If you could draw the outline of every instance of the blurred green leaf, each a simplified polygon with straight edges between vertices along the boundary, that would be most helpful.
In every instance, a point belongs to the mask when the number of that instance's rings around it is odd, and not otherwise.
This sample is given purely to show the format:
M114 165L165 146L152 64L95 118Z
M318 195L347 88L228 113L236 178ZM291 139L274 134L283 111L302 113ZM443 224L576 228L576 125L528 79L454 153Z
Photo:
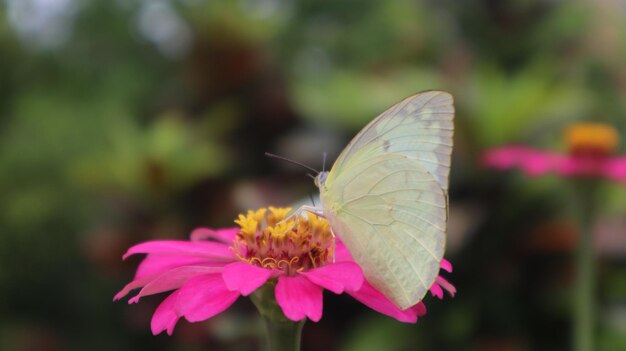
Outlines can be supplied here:
M214 176L227 168L228 153L216 142L209 139L202 139L202 135L190 124L186 124L180 116L170 115L156 120L154 124L144 129L128 121L120 121L102 132L108 137L108 146L105 151L80 161L73 172L78 182L94 188L118 188L145 197L151 193L171 192L179 190L203 178Z
M584 118L589 110L589 98L584 89L575 81L564 81L555 74L552 66L546 63L541 63L527 68L515 74L508 74L494 66L485 65L474 70L466 86L467 94L461 94L459 101L461 118L466 117L477 143L483 146L491 146L543 137L549 141L560 140L565 122Z
M417 326L409 324L400 323L390 318L383 316L374 316L362 319L354 324L349 334L345 339L344 343L339 349L343 351L373 351L382 350L397 351L410 349L415 339L411 336L415 334Z
M319 123L329 124L350 129L360 128L393 104L404 98L423 90L436 89L441 85L439 76L431 70L405 67L395 69L386 73L372 73L344 70L339 70L323 77L312 77L300 81L294 87L296 104L305 116Z

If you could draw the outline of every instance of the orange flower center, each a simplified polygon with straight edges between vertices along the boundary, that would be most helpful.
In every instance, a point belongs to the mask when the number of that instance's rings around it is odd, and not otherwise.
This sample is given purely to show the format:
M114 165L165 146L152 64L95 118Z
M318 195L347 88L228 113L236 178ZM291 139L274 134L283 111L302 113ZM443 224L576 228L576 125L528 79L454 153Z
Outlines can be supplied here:
M619 143L619 135L616 129L609 125L600 123L575 123L566 129L565 134L565 139L570 153L577 155L606 156L613 154L616 150Z
M327 220L312 213L296 216L287 216L292 208L279 208L269 207L269 211L265 207L255 211L249 210L246 215L240 214L235 223L239 225L241 229L237 235L232 248L236 255L242 260L259 267L282 270L288 274L293 274L299 271L304 271L332 262L334 255L334 238Z

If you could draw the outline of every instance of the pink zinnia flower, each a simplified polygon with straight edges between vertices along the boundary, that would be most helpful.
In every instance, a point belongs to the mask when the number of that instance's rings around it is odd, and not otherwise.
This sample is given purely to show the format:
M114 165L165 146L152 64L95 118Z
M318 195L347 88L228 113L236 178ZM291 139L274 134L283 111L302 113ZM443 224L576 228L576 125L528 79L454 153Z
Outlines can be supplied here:
M376 311L394 318L402 322L413 323L427 312L425 305L421 302L406 310L401 310L365 280L361 269L354 261L343 244L335 239L326 220L312 214L296 218L286 218L290 208L271 208L248 212L246 216L240 215L236 222L240 227L215 230L200 228L191 232L191 241L152 241L138 244L130 248L123 257L138 254L148 254L139 266L133 281L128 284L115 296L114 300L120 299L135 289L141 288L138 294L130 299L129 303L138 302L141 297L168 291L173 291L158 307L152 318L151 327L154 335L164 331L171 335L178 320L183 317L190 322L204 321L222 312L230 306L241 296L248 296L266 283L275 284L274 292L276 301L288 319L298 321L307 318L313 321L320 321L322 314L322 293L324 288L338 294L345 292ZM457 290L443 277L438 277L430 290L433 296L443 299L444 288L453 296ZM442 260L441 269L451 272L453 267L448 261Z
M598 177L621 181L626 181L626 156L617 157L613 156L618 144L619 138L617 131L609 125L593 123L578 123L569 127L566 132L566 141L570 152L565 154L549 151L537 150L523 145L505 146L487 151L484 156L484 162L487 166L503 170L518 167L529 176L539 176L550 172L554 172L559 175L569 177Z

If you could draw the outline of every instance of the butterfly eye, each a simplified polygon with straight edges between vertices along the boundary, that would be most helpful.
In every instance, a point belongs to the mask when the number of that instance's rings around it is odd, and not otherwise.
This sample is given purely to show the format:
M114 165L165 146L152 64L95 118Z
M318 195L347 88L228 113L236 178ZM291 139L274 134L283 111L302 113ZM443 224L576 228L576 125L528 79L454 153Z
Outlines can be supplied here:
M329 173L330 172L320 172L316 178L315 179L315 184L318 188L323 186Z

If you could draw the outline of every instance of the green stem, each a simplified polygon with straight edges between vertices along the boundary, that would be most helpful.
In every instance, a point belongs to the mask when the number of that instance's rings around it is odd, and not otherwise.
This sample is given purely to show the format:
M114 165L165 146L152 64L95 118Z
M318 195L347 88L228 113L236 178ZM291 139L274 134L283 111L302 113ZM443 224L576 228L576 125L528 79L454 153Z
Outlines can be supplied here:
M304 325L304 321L298 322L293 322L289 321L285 322L271 320L262 315L262 317L266 333L266 351L300 351L300 342L302 330Z
M270 281L253 293L250 297L252 301L258 309L264 323L266 351L300 351L301 335L305 320L298 322L294 322L286 318L276 301L274 295L275 281Z
M576 290L577 294L574 327L574 351L592 351L594 344L594 330L595 320L594 316L595 304L594 298L595 276L595 261L594 256L595 252L593 232L593 225L595 205L594 192L595 188L593 184L585 183L579 184L581 192L581 205L580 222L581 226L576 266L577 275Z

